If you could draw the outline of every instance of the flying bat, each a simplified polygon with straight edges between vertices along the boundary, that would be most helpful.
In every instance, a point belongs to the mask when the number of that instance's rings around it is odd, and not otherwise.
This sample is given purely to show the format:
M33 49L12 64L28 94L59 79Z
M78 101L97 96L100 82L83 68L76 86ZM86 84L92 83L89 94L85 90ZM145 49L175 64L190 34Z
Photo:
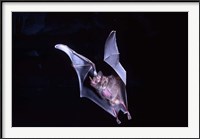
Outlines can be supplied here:
M109 113L116 118L117 123L120 124L121 122L118 117L118 114L120 110L125 114L127 114L127 117L130 121L131 117L131 116L128 110L128 106L126 88L126 72L122 65L120 64L119 57L119 53L116 41L116 31L111 31L105 43L104 54L104 62L105 62L114 70L113 74L112 74L108 76L103 75L102 71L97 72L96 68L94 63L87 58L80 54L79 54L70 48L66 45L62 44L58 44L54 47L66 53L69 57L71 59L72 65L76 72L79 80L80 97L85 97L89 99L95 103ZM89 85L89 86L85 85L86 83L87 81Z

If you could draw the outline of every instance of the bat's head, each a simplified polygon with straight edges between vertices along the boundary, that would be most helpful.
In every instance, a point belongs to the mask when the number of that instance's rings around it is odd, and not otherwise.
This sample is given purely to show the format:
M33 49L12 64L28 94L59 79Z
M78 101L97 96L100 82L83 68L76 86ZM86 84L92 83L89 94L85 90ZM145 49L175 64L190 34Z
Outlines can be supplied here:
M108 83L108 78L105 76L103 74L100 70L97 75L92 78L90 76L90 85L96 89L100 91L101 90L106 88Z
M90 76L90 85L96 89L98 88L99 84L100 83L103 76L103 74L100 70L97 75L92 78Z

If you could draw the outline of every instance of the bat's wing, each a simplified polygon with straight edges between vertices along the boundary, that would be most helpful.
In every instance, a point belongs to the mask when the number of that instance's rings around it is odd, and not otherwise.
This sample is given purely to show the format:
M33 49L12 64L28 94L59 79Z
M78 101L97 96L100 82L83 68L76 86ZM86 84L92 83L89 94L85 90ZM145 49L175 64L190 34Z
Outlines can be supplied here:
M103 99L89 86L85 85L85 82L89 75L91 76L95 76L97 75L95 67L95 64L91 61L85 57L77 53L73 50L68 47L68 46L62 44L58 44L54 47L64 52L68 55L72 62L72 64L78 76L79 82L80 93L80 97L85 97L89 99L95 103L109 113L114 116L115 114L110 106L107 101Z
M125 70L120 63L119 58L119 54L120 54L118 50L116 39L116 31L111 31L111 32L108 37L105 43L104 56L104 61L111 66L121 79L122 81L121 88L120 86L121 90L121 97L123 98L121 98L124 102L124 103L128 109L127 95L126 92L126 72ZM122 111L126 112L125 110L121 109Z
M110 65L112 67L122 80L125 85L126 85L126 72L124 68L122 66L119 61L119 53L116 41L116 31L112 31L109 35L107 39L105 44L104 55L104 61Z
M54 47L64 52L68 55L72 62L72 66L73 66L78 76L79 82L80 93L80 97L84 97L86 92L85 93L83 86L84 88L83 84L85 80L89 73L90 74L93 76L97 74L96 71L96 69L94 63L90 61L90 60L83 56L77 53L73 50L68 47L68 46L62 44L58 44Z

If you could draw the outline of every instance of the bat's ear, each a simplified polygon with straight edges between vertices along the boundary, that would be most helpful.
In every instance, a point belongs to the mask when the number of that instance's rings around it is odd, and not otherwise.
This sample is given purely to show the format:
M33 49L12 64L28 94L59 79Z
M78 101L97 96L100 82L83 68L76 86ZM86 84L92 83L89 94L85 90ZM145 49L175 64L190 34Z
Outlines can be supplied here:
M102 76L103 76L103 74L100 70L97 75Z

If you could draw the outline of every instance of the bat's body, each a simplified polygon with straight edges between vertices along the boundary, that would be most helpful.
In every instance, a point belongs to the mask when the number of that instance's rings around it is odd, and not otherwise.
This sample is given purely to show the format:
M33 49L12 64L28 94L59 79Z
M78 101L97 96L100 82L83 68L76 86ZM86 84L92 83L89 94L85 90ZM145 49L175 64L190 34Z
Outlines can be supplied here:
M120 85L121 80L118 78L112 75L108 76L108 77L101 75L100 76L98 72L98 75L93 77L93 79L91 79L91 86L94 87L101 97L106 100L111 104L109 105L115 106L113 105L119 104L119 100L121 97L121 90L122 92Z
M127 97L125 84L126 86L126 72L122 66L119 61L119 55L116 43L115 32L116 31L112 31L106 41L104 55L104 61L110 65L114 70L117 74L116 76L112 75L108 76L104 76L102 72L101 71L97 73L95 66L95 64L85 57L77 53L68 47L68 46L61 44L56 45L55 47L65 52L70 58L72 62L72 64L77 73L79 81L80 92L80 96L89 98L91 100L108 112L115 117L118 123L121 123L119 119L118 118L118 114L120 110L127 114L129 121L131 118L131 116L128 110ZM84 83L86 80L86 78L90 78L90 85L96 90L94 91L90 88L85 86Z
M120 123L119 119L118 119L116 110L115 109L118 105L122 105L124 112L128 114L128 119L131 119L130 112L129 114L128 110L123 101L123 98L121 92L123 92L122 88L123 84L122 80L117 76L118 77L111 75L107 77L102 74L102 72L98 72L97 76L94 76L92 80L90 77L91 82L91 86L95 88L97 93L102 97L102 99L106 100L109 104L112 108L113 106L113 111L115 115L116 119L117 117L117 122Z

